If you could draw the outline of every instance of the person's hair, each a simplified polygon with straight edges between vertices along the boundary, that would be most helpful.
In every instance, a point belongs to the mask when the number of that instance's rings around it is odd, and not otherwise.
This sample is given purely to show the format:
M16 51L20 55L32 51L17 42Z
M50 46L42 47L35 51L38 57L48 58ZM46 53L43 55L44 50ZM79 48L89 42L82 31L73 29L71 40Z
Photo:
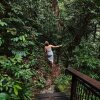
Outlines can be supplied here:
M45 46L48 46L49 44L49 42L47 41L45 41Z

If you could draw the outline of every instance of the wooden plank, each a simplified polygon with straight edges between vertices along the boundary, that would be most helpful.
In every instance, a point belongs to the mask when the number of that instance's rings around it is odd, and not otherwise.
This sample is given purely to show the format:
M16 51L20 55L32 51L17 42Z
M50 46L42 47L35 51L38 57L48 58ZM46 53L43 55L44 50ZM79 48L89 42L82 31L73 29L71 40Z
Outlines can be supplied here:
M37 100L69 100L69 99L66 94L65 94L61 92L53 92L55 93L51 93L39 94L36 96Z

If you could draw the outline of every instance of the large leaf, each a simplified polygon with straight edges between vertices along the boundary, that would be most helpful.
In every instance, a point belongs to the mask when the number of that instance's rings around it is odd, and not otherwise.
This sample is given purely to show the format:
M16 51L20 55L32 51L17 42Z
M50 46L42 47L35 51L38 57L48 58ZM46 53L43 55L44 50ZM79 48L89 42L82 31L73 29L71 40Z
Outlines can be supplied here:
M9 100L9 98L8 94L4 93L0 93L0 100Z
M22 89L18 84L16 85L14 85L13 89L14 87L14 92L17 96L18 95L18 91Z
M0 20L0 26L7 26L7 23L4 22Z

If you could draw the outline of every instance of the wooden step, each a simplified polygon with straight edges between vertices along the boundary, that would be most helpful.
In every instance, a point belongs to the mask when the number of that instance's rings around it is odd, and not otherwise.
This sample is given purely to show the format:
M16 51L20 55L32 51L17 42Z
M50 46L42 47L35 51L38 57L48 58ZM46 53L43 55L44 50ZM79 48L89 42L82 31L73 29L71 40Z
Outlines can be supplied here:
M36 96L36 100L69 100L69 97L63 93L59 92L56 92L52 93L39 94Z

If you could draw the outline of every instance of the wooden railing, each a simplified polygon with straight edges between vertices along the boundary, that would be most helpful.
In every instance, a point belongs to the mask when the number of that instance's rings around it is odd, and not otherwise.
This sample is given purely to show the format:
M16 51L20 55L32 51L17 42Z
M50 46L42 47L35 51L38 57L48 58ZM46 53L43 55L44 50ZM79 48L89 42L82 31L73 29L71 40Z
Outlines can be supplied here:
M85 75L74 69L70 67L68 69L67 67L67 71L72 75L71 90L71 93L70 100L100 100L100 82L95 80L91 78L86 75Z

